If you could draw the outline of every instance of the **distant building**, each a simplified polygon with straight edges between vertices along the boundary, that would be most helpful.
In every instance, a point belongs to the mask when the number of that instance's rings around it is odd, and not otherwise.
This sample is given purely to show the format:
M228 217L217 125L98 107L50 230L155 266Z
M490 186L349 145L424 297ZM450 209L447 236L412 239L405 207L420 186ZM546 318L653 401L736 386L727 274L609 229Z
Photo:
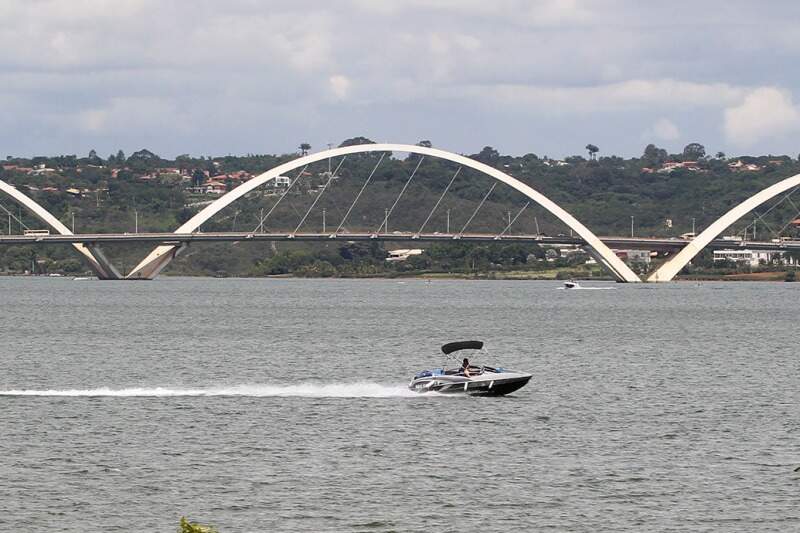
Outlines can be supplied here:
M562 258L569 258L582 255L586 255L586 251L582 248L578 247L562 247L558 249L559 256Z
M27 173L30 175L37 175L48 174L57 172L57 170L52 168L48 168L45 164L42 163L37 165Z
M729 169L735 172L743 172L747 171L752 172L757 172L763 169L762 167L756 164L748 163L750 164L744 163L740 160L728 164Z
M614 250L614 253L621 259L630 263L636 263L649 264L651 261L651 252L648 250Z
M277 187L287 187L287 188L291 185L292 181L290 177L282 176L277 176L273 181L274 186Z
M781 252L741 249L725 249L713 251L713 262L731 261L738 264L744 264L753 267L768 263L777 255L782 256Z
M658 173L670 173L677 170L682 169L687 170L693 172L698 172L702 170L698 165L698 161L684 161L680 162L665 162L660 169L657 170Z
M425 251L422 249L397 249L387 251L388 255L385 261L392 262L401 262L407 260L410 256L420 255Z
M211 194L218 195L225 194L228 190L227 183L211 180L204 183L201 187L197 188L201 192L205 194Z

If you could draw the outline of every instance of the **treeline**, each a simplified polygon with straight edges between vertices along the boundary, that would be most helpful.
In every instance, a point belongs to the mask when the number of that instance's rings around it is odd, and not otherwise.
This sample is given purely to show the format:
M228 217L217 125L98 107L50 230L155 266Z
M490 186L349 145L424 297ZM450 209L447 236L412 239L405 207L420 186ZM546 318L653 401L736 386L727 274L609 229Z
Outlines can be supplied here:
M490 271L539 270L569 266L576 263L561 259L551 264L545 263L545 252L537 245L506 244L472 245L458 243L432 244L421 255L413 255L404 261L392 262L387 261L388 254L383 246L375 243L349 243L337 246L297 247L282 251L258 263L250 274L257 276L291 275L313 277L361 277L395 275L402 275L410 273L447 273L474 274Z

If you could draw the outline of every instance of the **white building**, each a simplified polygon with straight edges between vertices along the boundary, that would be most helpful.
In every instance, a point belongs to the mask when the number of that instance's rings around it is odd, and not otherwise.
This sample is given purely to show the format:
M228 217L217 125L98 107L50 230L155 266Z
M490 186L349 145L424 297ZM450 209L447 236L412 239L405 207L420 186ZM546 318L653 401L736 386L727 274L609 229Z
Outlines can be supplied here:
M631 250L614 250L615 254L621 259L630 263L636 263L649 264L651 261L651 252L648 250L639 250L633 249Z
M290 177L283 176L279 176L275 178L273 182L275 187L289 187L292 181Z
M394 262L401 262L407 260L410 256L420 255L425 251L422 249L397 249L387 251L388 255L385 261Z
M713 262L731 261L738 264L746 264L752 267L758 266L763 263L769 263L776 254L781 255L781 252L763 251L742 249L725 249L713 251Z

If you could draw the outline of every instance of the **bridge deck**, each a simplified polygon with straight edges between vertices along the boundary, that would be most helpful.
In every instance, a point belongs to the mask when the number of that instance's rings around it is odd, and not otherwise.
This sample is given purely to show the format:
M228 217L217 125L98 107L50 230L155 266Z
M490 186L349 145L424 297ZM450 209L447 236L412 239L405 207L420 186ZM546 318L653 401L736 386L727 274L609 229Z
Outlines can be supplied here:
M411 232L371 233L364 232L344 233L270 233L248 232L198 232L181 234L171 233L115 233L60 235L0 235L0 245L45 243L52 244L75 243L92 244L115 243L135 243L178 244L196 242L280 241L300 241L307 242L337 240L342 241L377 241L414 243L419 242L449 242L456 241L480 243L535 243L543 245L586 245L582 238L563 236L550 236L530 234L499 236L495 234L467 233L461 234L436 232L418 234ZM609 247L620 249L676 250L683 248L690 240L675 238L657 238L599 237ZM736 241L717 239L709 245L713 248L744 248L764 250L777 250L800 249L800 241Z

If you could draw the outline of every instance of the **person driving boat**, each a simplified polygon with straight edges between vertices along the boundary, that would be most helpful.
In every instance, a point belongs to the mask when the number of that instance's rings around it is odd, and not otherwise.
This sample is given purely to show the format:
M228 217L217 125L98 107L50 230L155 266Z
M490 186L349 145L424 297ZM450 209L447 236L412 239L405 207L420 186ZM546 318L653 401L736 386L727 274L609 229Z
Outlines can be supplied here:
M462 364L462 371L465 376L466 377L470 377L470 373L469 369L470 365L468 358L464 358Z

